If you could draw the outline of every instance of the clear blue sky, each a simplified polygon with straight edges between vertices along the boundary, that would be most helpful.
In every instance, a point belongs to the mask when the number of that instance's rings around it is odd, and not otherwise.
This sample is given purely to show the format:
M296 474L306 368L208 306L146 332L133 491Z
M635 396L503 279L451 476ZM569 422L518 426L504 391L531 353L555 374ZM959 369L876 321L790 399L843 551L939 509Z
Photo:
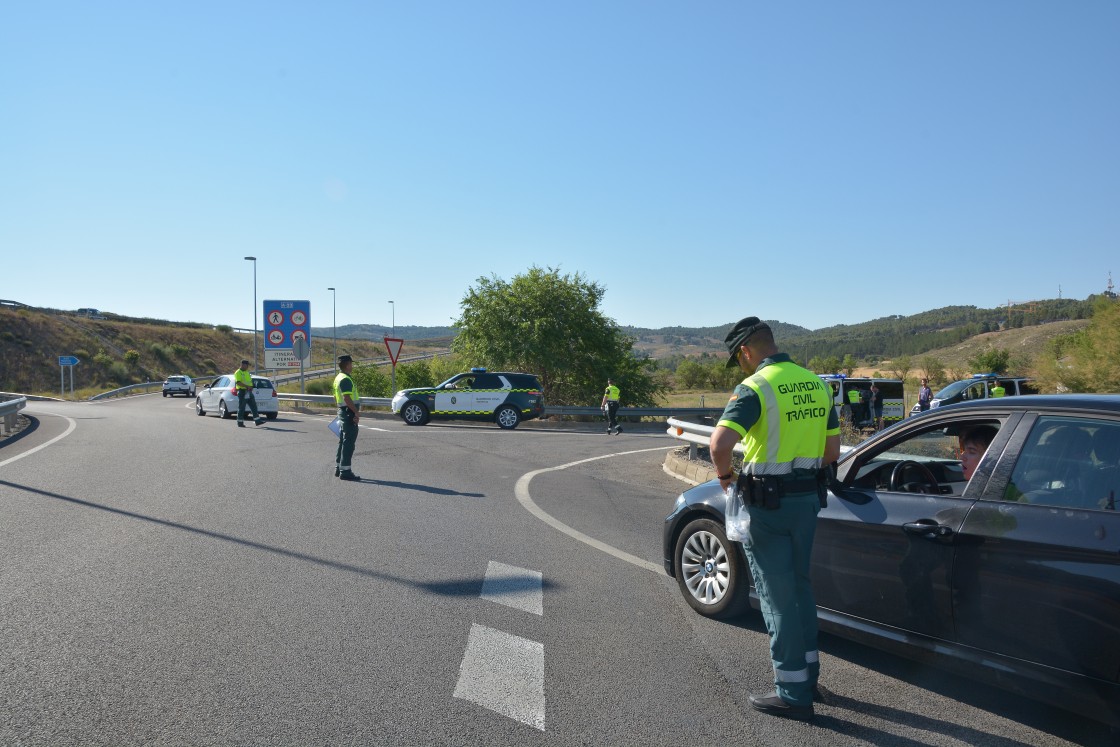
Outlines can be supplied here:
M7 2L0 10L0 297L55 308L95 307L128 315L253 326L253 266L242 257L257 256L257 299L310 299L313 326L330 326L335 286L338 324L373 323L396 325L447 325L458 317L462 297L481 275L511 279L534 265L580 274L606 287L602 311L620 324L646 327L723 325L752 314L816 328L956 304L983 305L1102 292L1110 270L1120 277L1120 3L1114 0L941 2L491 2L105 2Z

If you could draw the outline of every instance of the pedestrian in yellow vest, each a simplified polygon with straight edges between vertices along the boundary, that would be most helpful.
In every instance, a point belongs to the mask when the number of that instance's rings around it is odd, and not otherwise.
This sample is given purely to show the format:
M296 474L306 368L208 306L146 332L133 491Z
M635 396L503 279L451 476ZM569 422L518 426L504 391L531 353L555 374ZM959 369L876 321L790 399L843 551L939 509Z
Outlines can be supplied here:
M238 427L245 427L244 423L247 405L251 411L255 423L258 427L265 422L265 418L260 416L255 397L255 390L251 375L248 369L249 365L249 360L242 360L239 368L234 372L234 380L235 392L238 400L237 421Z
M603 396L601 407L608 419L607 430L609 436L614 429L615 434L622 432L622 428L617 424L617 414L619 405L620 393L620 389L614 385L613 380L609 378L608 383Z

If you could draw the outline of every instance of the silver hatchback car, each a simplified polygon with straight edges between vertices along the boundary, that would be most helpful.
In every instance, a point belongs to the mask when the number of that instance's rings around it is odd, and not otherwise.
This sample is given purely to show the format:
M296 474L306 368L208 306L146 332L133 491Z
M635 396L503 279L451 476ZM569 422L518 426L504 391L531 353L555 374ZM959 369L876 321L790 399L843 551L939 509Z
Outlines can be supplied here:
M231 418L237 415L238 400L234 390L234 378L232 374L220 376L204 386L196 395L196 411L198 415L215 414L222 418ZM259 414L273 421L278 417L279 408L275 385L270 378L252 376L255 394Z

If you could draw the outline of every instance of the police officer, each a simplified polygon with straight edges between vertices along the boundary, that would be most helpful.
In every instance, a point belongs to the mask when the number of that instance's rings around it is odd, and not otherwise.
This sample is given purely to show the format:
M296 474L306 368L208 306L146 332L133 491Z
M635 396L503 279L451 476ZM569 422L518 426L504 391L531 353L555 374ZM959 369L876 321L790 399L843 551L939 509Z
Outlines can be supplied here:
M863 420L862 411L861 397L859 389L853 386L847 387L847 396L850 408L852 425L858 427L859 423Z
M361 478L353 472L351 462L355 447L359 420L360 398L356 385L350 375L353 367L352 357L346 353L338 357L338 366L340 370L333 381L333 393L338 406L339 434L339 443L336 455L335 476L348 481L357 481Z
M749 696L751 707L763 713L803 720L812 719L819 671L817 613L810 582L810 560L817 515L824 500L824 470L840 453L839 422L826 385L813 373L793 363L788 355L778 352L770 327L755 316L740 320L724 338L730 354L727 367L737 366L749 376L736 388L710 439L710 453L721 486L726 490L733 483L732 454L736 442L744 442L743 467L735 484L747 501L750 523L744 546L769 633L775 688L771 693Z
M603 396L601 407L607 415L608 421L607 430L607 434L610 435L613 429L616 434L622 432L622 428L617 424L617 413L619 405L620 389L614 385L613 380L608 377L608 383Z
M266 419L260 416L256 402L253 382L249 369L249 360L242 360L239 368L235 371L234 378L235 393L238 399L237 422L238 427L244 427L246 405L250 408L256 426L260 426Z
M1005 390L1001 383L998 380L993 382L991 389L991 397L996 398L1005 396Z

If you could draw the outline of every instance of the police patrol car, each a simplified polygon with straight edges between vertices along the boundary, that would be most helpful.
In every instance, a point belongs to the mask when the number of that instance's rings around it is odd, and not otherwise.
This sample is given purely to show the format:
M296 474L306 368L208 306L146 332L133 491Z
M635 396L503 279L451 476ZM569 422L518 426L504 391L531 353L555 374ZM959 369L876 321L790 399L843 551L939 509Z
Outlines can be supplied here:
M1005 376L989 373L977 373L968 378L952 382L933 395L931 402L931 409L961 402L991 397L991 389L998 384L1005 389L1004 397L1040 393L1029 377ZM909 413L912 417L921 413L920 406L916 403Z
M541 417L544 412L544 400L541 386L536 376L523 373L489 372L484 368L472 368L470 372L458 374L435 387L406 389L395 393L391 405L393 413L399 414L407 425L424 425L432 419L479 420L496 422L502 429L514 429L521 421Z

